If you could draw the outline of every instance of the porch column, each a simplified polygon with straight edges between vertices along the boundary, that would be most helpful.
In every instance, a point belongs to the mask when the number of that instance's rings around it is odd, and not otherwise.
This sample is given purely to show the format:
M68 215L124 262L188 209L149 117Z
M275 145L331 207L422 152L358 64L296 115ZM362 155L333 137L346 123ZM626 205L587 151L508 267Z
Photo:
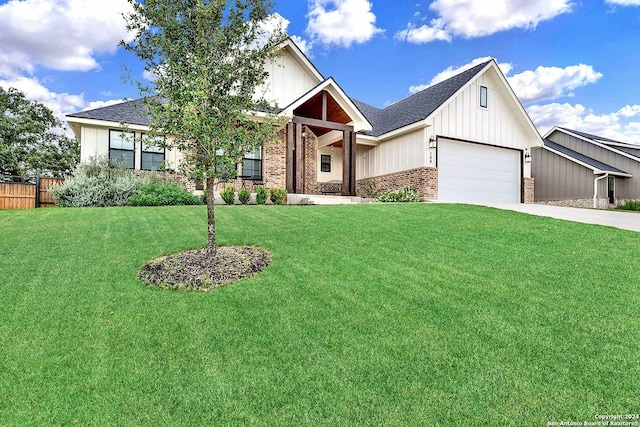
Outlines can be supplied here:
M294 164L295 172L295 194L304 194L304 149L303 144L302 131L303 125L300 123L295 123L295 160Z
M294 127L294 123L290 122L286 126L286 188L288 193L295 193L295 150Z
M354 131L343 130L343 148L342 152L343 158L343 168L342 191L342 195L347 196L356 196L356 182L355 173L356 165L355 161L356 155L356 136Z

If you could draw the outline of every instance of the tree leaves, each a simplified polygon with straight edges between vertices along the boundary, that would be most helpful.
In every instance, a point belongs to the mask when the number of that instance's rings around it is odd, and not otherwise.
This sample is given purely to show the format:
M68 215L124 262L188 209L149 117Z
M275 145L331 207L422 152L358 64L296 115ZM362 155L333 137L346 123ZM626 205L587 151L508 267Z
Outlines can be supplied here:
M5 89L0 86L0 110L2 114L0 118L0 174L7 175L19 175L32 174L38 168L57 172L71 170L79 161L80 153L78 141L68 138L64 133L61 122L54 116L52 111L41 103L28 100L23 93L14 88Z

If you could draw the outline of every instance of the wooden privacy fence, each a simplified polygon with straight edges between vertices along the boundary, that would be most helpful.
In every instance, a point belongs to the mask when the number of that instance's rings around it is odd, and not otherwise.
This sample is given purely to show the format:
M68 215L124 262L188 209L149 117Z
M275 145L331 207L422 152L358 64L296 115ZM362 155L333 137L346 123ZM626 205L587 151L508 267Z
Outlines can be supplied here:
M42 207L50 207L55 205L53 197L48 191L53 185L64 182L64 178L56 178L40 177L38 173L34 183L24 182L12 182L0 183L0 210L5 209L30 209Z

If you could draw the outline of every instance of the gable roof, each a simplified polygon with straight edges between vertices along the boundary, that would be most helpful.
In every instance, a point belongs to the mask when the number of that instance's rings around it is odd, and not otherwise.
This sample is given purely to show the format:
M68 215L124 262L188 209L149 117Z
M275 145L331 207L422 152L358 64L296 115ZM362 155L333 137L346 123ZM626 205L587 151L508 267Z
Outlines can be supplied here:
M589 143L637 162L640 162L640 158L624 151L617 149L616 147L640 148L640 146L619 142L611 139L601 137L587 133L556 126L549 130L544 137L546 139L555 132L561 132Z
M368 134L372 136L379 136L425 119L435 112L438 108L444 104L493 61L489 60L473 67L448 79L427 88L420 92L399 101L383 109L379 109L354 99L353 102L366 117L373 126L373 130Z
M130 124L148 126L151 122L146 106L144 104L144 97L138 99L124 102L108 106L66 115L70 118L75 118L97 120L113 122L123 122Z
M565 147L552 141L544 139L544 148L548 149L548 150L560 155L565 158L574 162L582 165L592 170L597 174L606 173L622 176L631 177L632 175L624 171L609 165Z
M333 78L329 77L280 111L282 113L292 118L294 110L302 105L316 95L322 91L327 91L347 114L353 121L355 132L361 131L366 132L372 130L372 125L366 116L359 108L357 104L350 98L346 94Z

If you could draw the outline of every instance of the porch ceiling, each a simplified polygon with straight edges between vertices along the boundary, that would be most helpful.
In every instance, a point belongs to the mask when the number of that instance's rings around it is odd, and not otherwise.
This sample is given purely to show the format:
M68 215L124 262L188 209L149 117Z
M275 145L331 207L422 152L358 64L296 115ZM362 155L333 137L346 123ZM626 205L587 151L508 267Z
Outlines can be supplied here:
M297 116L316 119L336 123L347 124L353 121L345 111L340 106L336 100L327 91L321 91L315 95L306 102L294 110L294 115ZM332 128L328 128L313 126L308 126L315 135L320 136L330 132ZM323 106L323 99L326 95L326 106ZM324 110L326 107L326 113Z

